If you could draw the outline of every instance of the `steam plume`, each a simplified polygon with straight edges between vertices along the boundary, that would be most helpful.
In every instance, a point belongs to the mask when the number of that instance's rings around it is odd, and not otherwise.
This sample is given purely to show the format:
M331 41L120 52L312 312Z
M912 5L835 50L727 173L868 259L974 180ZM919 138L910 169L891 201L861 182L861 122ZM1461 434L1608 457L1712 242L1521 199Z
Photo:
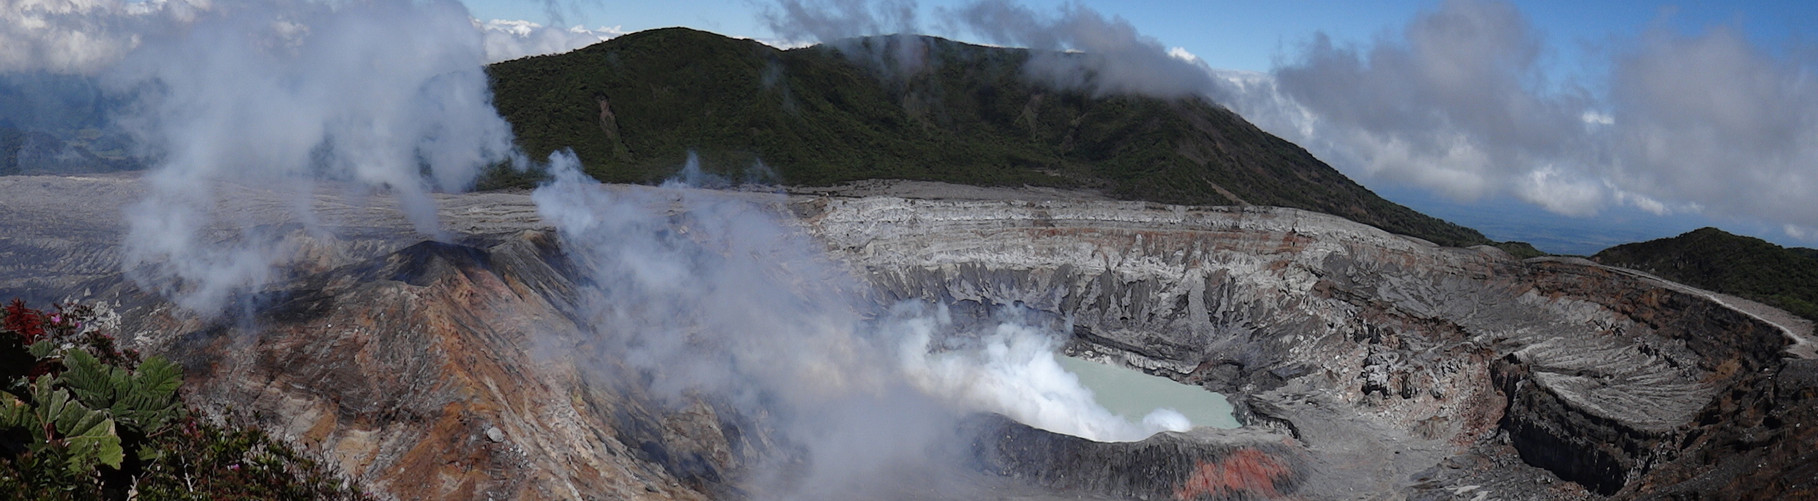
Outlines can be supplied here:
M1103 440L1137 440L1162 429L1181 429L1180 421L1132 424L1098 406L1077 380L1054 362L1057 334L1006 318L979 338L956 337L952 319L940 305L908 303L887 307L876 304L875 295L780 212L780 195L718 192L667 185L661 188L608 188L580 173L572 156L559 152L550 159L553 180L532 193L540 215L558 229L565 249L588 273L581 307L594 336L617 358L650 375L653 392L677 404L700 394L730 402L746 414L773 416L786 441L802 445L809 467L802 489L833 488L852 479L884 475L905 463L925 464L928 448L952 439L960 417L971 412L997 412L1048 430Z
M483 167L506 159L511 149L509 127L491 106L480 35L459 3L385 0L355 3L251 2L200 12L183 29L143 38L132 54L102 75L115 89L138 98L121 122L156 161L149 174L147 198L130 209L123 264L141 285L172 295L180 305L206 314L218 311L233 293L263 284L283 250L269 239L250 238L249 228L216 217L223 184L254 183L290 191L299 201L317 181L334 181L394 194L419 232L434 235L438 230L431 190L464 190ZM312 218L302 209L291 216L307 224Z

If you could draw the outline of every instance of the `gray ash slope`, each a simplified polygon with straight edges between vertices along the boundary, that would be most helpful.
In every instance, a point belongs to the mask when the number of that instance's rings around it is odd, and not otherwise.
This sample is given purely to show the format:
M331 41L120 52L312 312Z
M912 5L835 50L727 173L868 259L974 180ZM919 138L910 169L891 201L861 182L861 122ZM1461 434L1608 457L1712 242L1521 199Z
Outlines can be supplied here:
M1171 434L1129 444L1095 444L988 418L971 421L964 469L932 472L1012 498L1088 495L1116 498L1403 497L1428 499L1519 498L1772 498L1815 494L1812 444L1818 435L1818 363L1806 357L1810 327L1733 306L1737 301L1629 271L1571 259L1516 260L1493 248L1443 248L1330 216L1290 209L1193 207L1105 201L1029 201L1002 194L974 199L821 196L753 197L799 224L887 300L920 299L953 304L961 315L1016 304L1073 328L1068 350L1226 392L1238 406L1244 429ZM122 301L132 344L185 361L193 395L211 410L238 409L380 491L397 498L644 498L762 497L747 485L751 466L788 450L768 440L762 421L707 400L681 408L656 404L634 370L605 379L534 347L536 332L574 324L572 260L523 192L441 196L442 218L455 243L424 245L394 208L362 206L334 193L315 197L333 236L303 230L279 210L295 203L251 187L235 187L229 208L284 241L292 267L232 323L193 320L120 278L118 211L139 192L134 177L0 177L0 216L10 223L0 239L0 293L41 298L72 296Z

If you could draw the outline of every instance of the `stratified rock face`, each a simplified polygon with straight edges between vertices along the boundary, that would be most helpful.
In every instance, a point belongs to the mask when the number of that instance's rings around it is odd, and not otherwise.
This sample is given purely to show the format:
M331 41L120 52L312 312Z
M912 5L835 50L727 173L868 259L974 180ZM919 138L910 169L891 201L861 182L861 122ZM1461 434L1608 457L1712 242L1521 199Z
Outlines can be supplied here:
M1036 498L1055 495L1163 499L1329 498L1373 494L1427 498L1723 497L1733 493L1812 495L1818 422L1818 365L1785 354L1805 333L1731 307L1735 300L1577 259L1515 260L1495 249L1442 248L1325 215L1287 209L1186 207L1098 201L1045 202L801 197L764 199L872 285L877 304L909 299L943 302L961 317L1015 308L1073 332L1070 353L1121 363L1228 394L1246 428L1159 435L1140 442L1108 444L1055 435L990 416L969 420L960 476L962 485ZM301 230L275 210L297 203L242 187L228 208L281 238L293 267L234 314L217 321L194 320L122 279L117 269L119 226L107 221L139 190L131 178L12 178L0 178L0 219L33 222L0 234L0 254L27 265L0 267L0 293L55 299L70 294L123 302L131 343L184 362L192 397L218 416L238 415L315 452L366 485L396 499L684 499L788 496L753 486L759 464L789 464L794 445L777 441L764 420L709 398L667 400L651 395L652 375L631 367L587 335L577 302L588 284L562 239L542 222L525 194L487 193L439 198L449 243L423 242L393 208L356 206L331 193L314 198L333 237ZM977 491L929 492L930 480L861 495L966 498Z

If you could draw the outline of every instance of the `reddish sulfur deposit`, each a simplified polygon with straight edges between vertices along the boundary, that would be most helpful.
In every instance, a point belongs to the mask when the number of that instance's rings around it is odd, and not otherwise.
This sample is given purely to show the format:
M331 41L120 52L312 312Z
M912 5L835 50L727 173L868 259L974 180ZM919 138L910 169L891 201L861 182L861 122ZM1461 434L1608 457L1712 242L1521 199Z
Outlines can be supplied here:
M1187 501L1207 497L1229 496L1242 492L1270 498L1279 496L1275 483L1290 474L1291 470L1287 464L1257 449L1246 448L1235 452L1225 459L1213 461L1202 461L1197 464L1192 474L1175 492L1176 499Z

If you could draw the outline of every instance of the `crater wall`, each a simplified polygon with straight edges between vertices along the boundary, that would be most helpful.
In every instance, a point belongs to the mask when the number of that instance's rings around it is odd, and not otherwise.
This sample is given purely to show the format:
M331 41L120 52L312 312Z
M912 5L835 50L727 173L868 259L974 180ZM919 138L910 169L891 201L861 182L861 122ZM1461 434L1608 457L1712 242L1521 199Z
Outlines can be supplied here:
M1038 202L1007 200L931 200L872 197L802 199L793 204L808 228L891 298L1031 308L1071 325L1071 350L1231 395L1248 427L1279 431L1326 459L1320 474L1335 491L1355 488L1436 492L1463 485L1495 485L1516 476L1485 472L1422 476L1444 463L1507 461L1506 456L1581 486L1542 490L1564 496L1617 494L1660 466L1682 458L1685 439L1700 432L1699 416L1719 404L1718 394L1777 372L1797 332L1727 306L1712 295L1636 273L1572 259L1517 260L1494 248L1445 248L1322 214L1279 208L1202 208L1119 202Z

